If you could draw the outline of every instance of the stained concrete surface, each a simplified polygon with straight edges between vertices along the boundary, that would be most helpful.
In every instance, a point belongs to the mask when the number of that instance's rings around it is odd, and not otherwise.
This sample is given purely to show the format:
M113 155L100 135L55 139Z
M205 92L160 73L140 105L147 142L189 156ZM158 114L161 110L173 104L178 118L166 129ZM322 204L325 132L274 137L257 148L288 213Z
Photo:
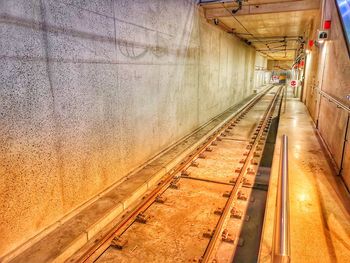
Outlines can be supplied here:
M140 1L112 0L95 1L41 0L1 0L0 5L1 14L0 41L0 113L1 117L0 150L0 231L5 242L0 241L0 255L4 255L48 227L110 186L147 160L226 109L252 94L255 85L260 85L265 81L261 77L255 82L255 62L263 68L266 61L260 58L256 61L256 51L237 39L208 24L199 14L194 1Z
M336 177L336 172L325 149L316 134L314 126L305 106L299 101L291 98L287 103L286 112L281 116L271 174L264 225L259 262L271 262L272 250L274 218L276 200L277 180L282 134L287 134L289 142L289 179L291 258L292 262L348 262L350 258L350 210L349 195L339 177Z

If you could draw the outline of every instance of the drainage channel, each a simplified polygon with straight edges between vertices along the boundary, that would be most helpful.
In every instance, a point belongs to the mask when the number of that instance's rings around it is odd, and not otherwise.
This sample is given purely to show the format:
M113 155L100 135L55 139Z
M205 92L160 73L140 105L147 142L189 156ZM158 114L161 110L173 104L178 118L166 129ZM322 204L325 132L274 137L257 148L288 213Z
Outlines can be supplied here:
M260 243L264 219L267 195L274 151L282 105L283 97L279 101L273 116L262 156L258 170L259 175L254 185L252 192L255 201L248 204L247 213L250 219L243 225L241 237L244 241L244 246L239 247L236 251L233 262L238 263L253 263L258 262Z

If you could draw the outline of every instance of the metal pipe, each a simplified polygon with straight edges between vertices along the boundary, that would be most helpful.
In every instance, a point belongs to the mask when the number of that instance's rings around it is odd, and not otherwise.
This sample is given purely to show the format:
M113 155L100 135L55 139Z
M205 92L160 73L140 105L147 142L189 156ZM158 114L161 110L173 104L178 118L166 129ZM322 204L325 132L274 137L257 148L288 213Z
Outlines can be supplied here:
M329 101L334 103L337 107L341 108L349 113L350 113L350 106L348 106L342 103L333 97L322 90L321 89L317 89L317 92L322 96L328 99Z
M218 4L225 3L231 3L234 1L232 0L199 0L198 3L199 4L215 4L220 3Z
M277 206L277 210L275 222L275 231L274 253L273 262L284 263L290 262L290 240L289 217L289 200L288 167L288 137L285 135L283 135L282 140L282 145L280 158L280 162L278 183Z

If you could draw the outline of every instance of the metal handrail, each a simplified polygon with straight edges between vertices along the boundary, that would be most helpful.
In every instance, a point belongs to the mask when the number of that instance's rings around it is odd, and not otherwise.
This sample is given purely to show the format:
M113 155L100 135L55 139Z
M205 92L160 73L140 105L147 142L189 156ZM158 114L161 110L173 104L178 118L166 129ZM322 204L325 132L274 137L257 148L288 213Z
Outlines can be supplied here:
M278 262L285 263L290 262L290 240L289 217L289 200L288 167L288 138L285 134L282 137L282 146L281 151L278 183L277 202L277 208L275 222L275 234L274 249L273 262Z
M347 106L336 99L332 96L318 88L316 89L318 93L322 96L326 98L330 101L334 103L338 108L342 108L343 109L349 113L350 113L350 106Z

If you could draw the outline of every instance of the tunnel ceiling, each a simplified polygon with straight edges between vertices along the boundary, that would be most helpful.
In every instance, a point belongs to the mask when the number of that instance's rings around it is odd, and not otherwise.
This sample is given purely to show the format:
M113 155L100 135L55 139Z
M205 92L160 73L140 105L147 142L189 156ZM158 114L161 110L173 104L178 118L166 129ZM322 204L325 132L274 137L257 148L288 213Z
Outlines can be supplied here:
M250 0L243 2L242 8L233 15L232 10L237 9L238 5L234 1L230 1L205 3L202 1L201 6L209 23L216 24L229 33L233 33L244 40L248 41L260 52L271 59L276 60L294 60L296 51L299 45L298 36L305 36L305 31L318 14L320 4L319 0Z

